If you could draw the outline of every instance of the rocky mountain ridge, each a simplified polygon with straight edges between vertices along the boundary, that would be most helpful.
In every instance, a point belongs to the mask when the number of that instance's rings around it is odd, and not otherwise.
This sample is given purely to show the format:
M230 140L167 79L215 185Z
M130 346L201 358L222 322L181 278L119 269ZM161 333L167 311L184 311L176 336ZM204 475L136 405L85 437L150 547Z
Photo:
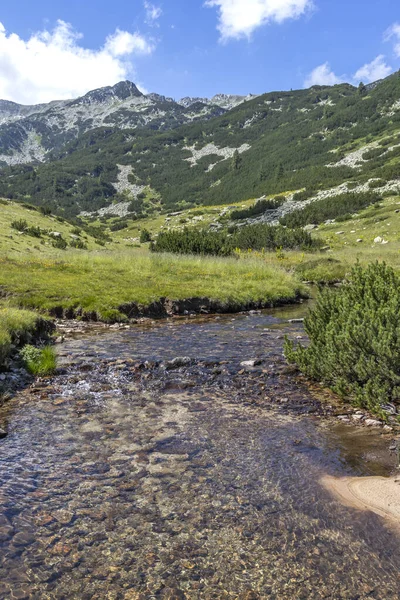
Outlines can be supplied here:
M357 87L347 84L331 86L314 86L308 89L273 92L254 97L233 97L220 95L208 101L204 98L182 99L181 103L157 94L144 94L131 82L122 82L116 86L93 91L78 100L57 102L42 106L32 113L32 108L2 102L0 108L9 121L0 126L0 196L48 207L56 214L72 217L85 213L94 214L119 204L138 218L152 210L165 211L204 205L227 205L245 200L297 192L295 202L318 197L319 191L336 189L344 183L348 190L360 190L369 185L386 193L400 185L400 73L396 73L375 85ZM229 110L214 102L238 104Z
M185 98L177 102L171 98L154 93L144 94L131 81L122 81L115 85L93 90L81 97L70 100L53 101L47 104L24 106L10 101L0 100L0 163L11 165L22 164L29 162L43 162L53 150L59 149L67 142L93 129L100 127L117 127L121 129L132 129L149 126L155 129L167 129L186 123L213 118L255 96L234 96L219 94L210 99L202 98Z

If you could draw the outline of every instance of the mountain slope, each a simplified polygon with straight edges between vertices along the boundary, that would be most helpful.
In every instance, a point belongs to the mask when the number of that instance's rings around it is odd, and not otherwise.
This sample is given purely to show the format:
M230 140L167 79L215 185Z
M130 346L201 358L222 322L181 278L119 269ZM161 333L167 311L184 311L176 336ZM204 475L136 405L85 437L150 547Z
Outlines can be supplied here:
M184 106L155 94L144 96L129 82L91 92L81 99L57 104L27 116L13 117L0 127L0 146L9 143L9 163L17 156L20 162L28 163L27 153L22 161L24 139L42 147L41 164L23 164L4 166L0 173L0 194L14 199L27 199L34 204L46 205L68 216L95 211L115 203L123 203L140 216L147 198L157 198L157 210L168 210L197 205L228 204L235 201L307 188L302 200L322 190L348 182L350 188L366 184L372 178L395 184L400 174L400 77L398 73L373 86L359 90L348 84L286 92L274 92L251 98L239 98L240 104L228 110L210 103L183 101ZM41 140L36 139L42 126L44 132Z
M222 114L227 110L253 97L219 95L210 100L185 98L178 102L157 94L143 95L132 82L124 81L110 87L106 87L91 91L84 96L73 100L60 101L34 106L23 106L7 101L0 101L0 164L21 164L33 161L41 162L46 160L48 152L60 148L67 142L90 130L103 126L125 129L132 129L149 125L154 129L166 129L199 119L203 120Z

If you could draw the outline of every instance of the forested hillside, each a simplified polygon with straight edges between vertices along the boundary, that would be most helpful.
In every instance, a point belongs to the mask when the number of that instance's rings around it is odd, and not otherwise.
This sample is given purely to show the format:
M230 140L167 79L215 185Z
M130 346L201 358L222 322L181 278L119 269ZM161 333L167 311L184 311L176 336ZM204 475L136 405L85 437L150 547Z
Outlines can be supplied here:
M0 171L0 196L48 207L56 213L69 217L77 216L83 211L91 213L112 204L121 205L120 214L140 215L143 209L172 210L198 205L228 204L242 200L303 190L293 198L304 201L318 192L347 182L350 190L362 185L375 189L383 188L388 181L394 187L400 174L400 74L396 73L376 85L354 87L347 84L285 92L273 92L248 100L229 110L217 106L192 104L187 108L180 106L179 111L197 110L196 118L182 124L179 120L162 118L132 127L122 127L116 122L109 126L95 127L78 134L64 144L55 143L52 150L47 148L43 161L23 162L3 166ZM2 126L3 140L6 128L17 127L19 122Z

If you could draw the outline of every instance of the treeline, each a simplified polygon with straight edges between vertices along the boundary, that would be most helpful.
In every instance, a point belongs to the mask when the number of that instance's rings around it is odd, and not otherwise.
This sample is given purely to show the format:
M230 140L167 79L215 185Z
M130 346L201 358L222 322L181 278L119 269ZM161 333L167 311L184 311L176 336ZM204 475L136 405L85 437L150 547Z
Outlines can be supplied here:
M237 228L232 234L225 230L216 232L200 229L186 228L181 231L174 230L161 232L150 247L153 252L167 252L179 254L199 254L204 255L227 256L233 255L236 249L244 251L251 250L301 249L308 250L319 248L321 244L320 240L312 238L310 234L301 229L289 229L279 226L275 227L265 224L257 224Z
M382 200L382 196L375 192L365 192L363 193L345 193L315 201L302 209L296 210L286 215L280 219L280 224L292 228L299 227L303 227L308 224L319 224L331 219L337 219L345 217L351 217L352 214Z
M260 215L269 210L273 210L279 207L286 199L284 196L278 196L273 199L267 199L259 200L249 207L237 210L232 211L230 218L233 220L238 220L245 219Z

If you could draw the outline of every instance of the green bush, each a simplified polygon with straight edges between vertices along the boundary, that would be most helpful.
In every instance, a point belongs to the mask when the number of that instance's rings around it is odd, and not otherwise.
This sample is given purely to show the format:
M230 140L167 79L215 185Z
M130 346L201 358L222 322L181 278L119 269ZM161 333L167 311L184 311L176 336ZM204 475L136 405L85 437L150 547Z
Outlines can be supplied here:
M312 197L316 193L315 190L310 189L306 189L298 192L293 195L293 200L296 201L304 201Z
M128 221L124 220L119 220L121 221L115 221L117 222L111 224L109 228L110 228L110 231L115 232L128 228L129 224Z
M55 248L65 250L67 247L67 243L62 237L58 237L52 241L52 246Z
M25 231L26 234L31 236L34 237L40 238L41 237L43 232L39 226L29 226Z
M358 263L353 269L346 283L338 290L323 289L319 294L316 305L305 321L305 328L310 340L309 346L296 345L286 338L285 345L285 355L290 362L296 363L304 374L328 386L343 397L348 397L356 406L365 407L384 418L382 406L389 403L400 404L400 354L399 350L400 328L400 275L384 263L374 263L363 269Z
M235 249L244 250L274 250L278 248L287 249L304 249L311 250L321 246L321 242L302 229L290 229L279 226L271 226L267 224L255 224L216 232L193 228L186 228L181 231L174 230L162 232L158 235L157 239L151 246L151 250L155 252L169 252L179 254L197 254L221 256L228 256L234 254Z
M151 236L150 232L146 229L142 229L140 235L140 243L144 243L151 242L152 239Z
M39 212L45 216L48 216L52 214L52 211L50 207L46 206L40 206L39 208Z
M74 239L69 242L70 247L77 249L86 250L87 248L87 244L83 241L79 239Z
M387 182L381 179L376 179L369 182L369 189L376 189L385 185Z
M52 374L56 371L57 361L56 352L52 346L46 346L42 348L39 348L32 345L25 345L20 352L20 356L24 363L26 368L32 375L39 376L47 376Z
M11 222L11 227L16 230L21 232L25 232L27 230L28 226L28 222L24 219L18 219L20 220L15 220Z
M252 205L246 208L232 211L230 216L232 220L237 220L244 219L260 215L268 210L272 210L277 208L285 201L285 197L277 197L268 201L267 199L257 201Z
M296 210L286 215L280 219L280 223L288 227L301 227L313 223L318 224L330 219L337 219L344 215L351 214L378 202L383 198L375 192L364 192L362 193L345 193L315 201L300 210Z

